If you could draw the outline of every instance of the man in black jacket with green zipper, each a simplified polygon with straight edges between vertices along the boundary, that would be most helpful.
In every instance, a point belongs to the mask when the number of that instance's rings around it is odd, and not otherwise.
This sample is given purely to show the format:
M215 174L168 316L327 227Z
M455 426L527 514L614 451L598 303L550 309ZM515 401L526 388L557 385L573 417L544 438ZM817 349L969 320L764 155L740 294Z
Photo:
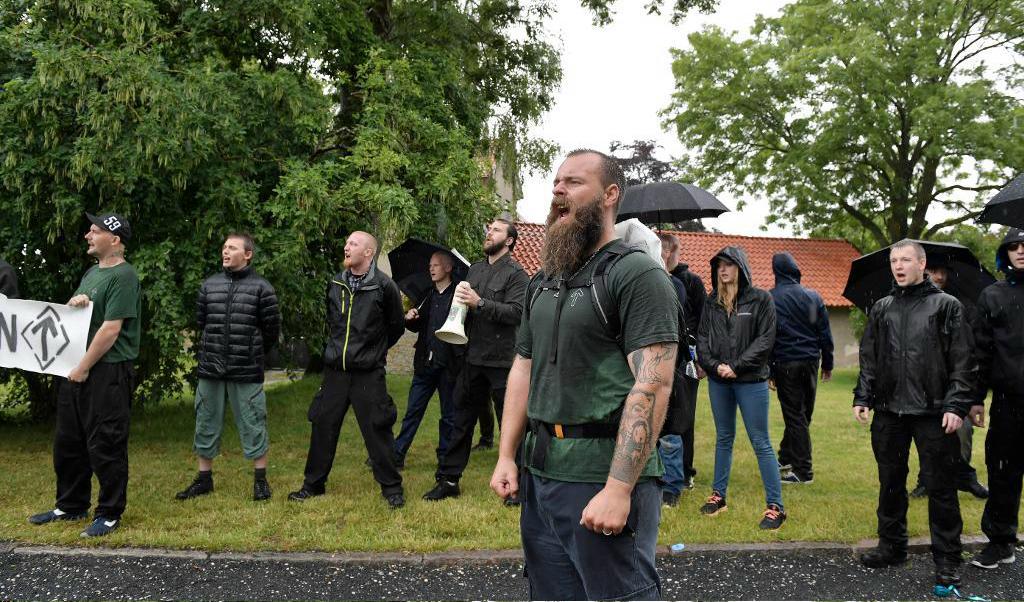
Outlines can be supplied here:
M386 391L385 369L387 350L397 342L404 332L404 315L399 289L389 277L378 270L373 260L378 246L376 239L366 232L356 231L349 235L345 248L344 271L332 279L327 288L327 312L329 335L323 355L324 367L323 382L308 411L308 418L312 424L310 443L302 488L288 495L289 500L300 501L324 494L327 478L332 467L342 423L349 407L353 408L369 456L374 477L390 507L395 510L405 504L401 476L396 467L393 452L394 439L392 429L397 417L397 408Z

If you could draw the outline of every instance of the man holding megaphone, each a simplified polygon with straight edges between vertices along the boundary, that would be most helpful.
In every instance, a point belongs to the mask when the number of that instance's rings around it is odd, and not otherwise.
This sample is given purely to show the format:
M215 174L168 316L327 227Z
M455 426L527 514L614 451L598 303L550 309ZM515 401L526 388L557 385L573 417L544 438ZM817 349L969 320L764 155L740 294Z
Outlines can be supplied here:
M456 414L452 438L446 452L439 459L435 486L422 497L426 500L435 501L460 495L459 481L469 461L475 424L481 408L493 401L500 422L507 377L513 359L516 330L521 318L529 278L521 265L510 257L517 240L517 230L509 220L495 219L487 228L484 243L485 260L472 264L465 280L455 288L453 310L461 303L465 306L467 313L463 327L467 339L464 365L459 375L455 395ZM446 323L442 330L458 330L457 326Z

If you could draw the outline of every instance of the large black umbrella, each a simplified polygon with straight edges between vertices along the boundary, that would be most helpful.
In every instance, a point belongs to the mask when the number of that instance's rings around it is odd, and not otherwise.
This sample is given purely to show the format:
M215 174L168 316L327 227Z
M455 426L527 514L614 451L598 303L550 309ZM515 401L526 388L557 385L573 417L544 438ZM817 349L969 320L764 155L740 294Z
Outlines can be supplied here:
M981 290L996 281L993 275L983 267L970 249L959 244L924 241L916 241L925 248L928 268L943 267L947 270L947 284L944 290L961 299L976 301ZM894 284L889 262L890 246L855 259L852 264L843 296L865 312L878 300L890 294Z
M988 202L978 219L980 222L1002 224L1019 228L1024 228L1024 173L1013 180L994 197Z
M464 279L468 272L469 264L456 252L445 247L416 238L411 237L387 254L392 272L392 278L403 292L417 305L425 298L426 294L433 285L429 275L429 264L431 256L438 251L450 254L453 259L452 282L457 283Z
M620 205L616 221L621 222L635 217L645 224L672 223L708 217L716 217L730 209L708 192L694 185L675 182L657 182L628 187Z

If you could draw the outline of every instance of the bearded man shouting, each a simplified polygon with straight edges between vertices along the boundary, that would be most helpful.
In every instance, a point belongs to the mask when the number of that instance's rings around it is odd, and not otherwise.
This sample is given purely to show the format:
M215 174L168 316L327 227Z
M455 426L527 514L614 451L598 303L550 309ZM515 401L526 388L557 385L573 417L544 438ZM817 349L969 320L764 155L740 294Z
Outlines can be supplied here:
M663 267L643 252L634 252L614 237L613 225L625 184L623 173L613 158L591 149L572 151L557 170L542 256L543 270L530 281L505 398L499 457L490 485L502 499L518 495L523 501L520 526L531 599L661 599L660 582L655 566L655 547L660 517L661 495L656 479L664 472L655 448L671 391L679 333L676 294ZM522 482L514 459L525 432ZM594 287L595 274L603 285L604 302ZM617 315L614 331L606 318Z

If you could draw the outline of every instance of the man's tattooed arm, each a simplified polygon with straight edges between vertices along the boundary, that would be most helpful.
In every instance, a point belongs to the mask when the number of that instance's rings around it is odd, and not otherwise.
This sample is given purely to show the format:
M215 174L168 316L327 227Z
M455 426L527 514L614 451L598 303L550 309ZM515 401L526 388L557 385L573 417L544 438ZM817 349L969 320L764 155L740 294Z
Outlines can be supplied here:
M630 354L628 361L636 380L625 401L609 476L625 483L632 487L639 477L653 449L665 417L674 374L677 345L673 343L658 343L638 350Z

